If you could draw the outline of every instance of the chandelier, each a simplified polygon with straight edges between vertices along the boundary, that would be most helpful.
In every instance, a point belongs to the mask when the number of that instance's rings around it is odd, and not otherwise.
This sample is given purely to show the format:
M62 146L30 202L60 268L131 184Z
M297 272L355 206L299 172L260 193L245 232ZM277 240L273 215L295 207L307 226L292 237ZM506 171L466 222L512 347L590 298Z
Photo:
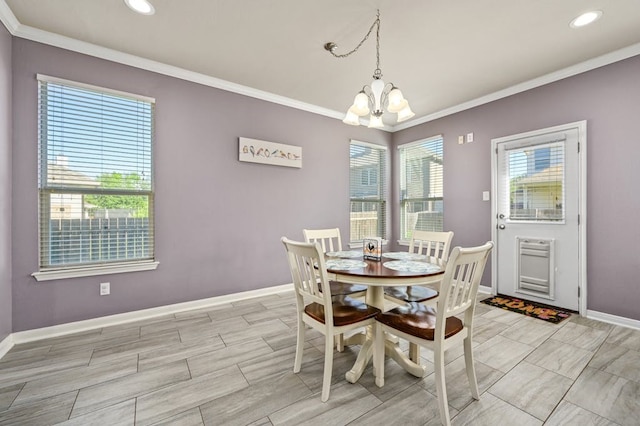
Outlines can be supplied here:
M344 54L336 54L337 44L333 42L326 43L323 47L335 57L340 58L345 58L356 52L370 36L374 28L376 28L376 68L373 74L373 82L369 85L365 85L355 97L353 105L349 108L343 122L355 126L360 125L359 118L370 114L369 128L384 128L382 117L385 107L388 112L397 114L397 122L399 123L409 119L415 115L400 90L391 83L385 83L382 79L382 73L380 67L379 43L380 39L380 13L378 8L376 19L365 36L353 50Z

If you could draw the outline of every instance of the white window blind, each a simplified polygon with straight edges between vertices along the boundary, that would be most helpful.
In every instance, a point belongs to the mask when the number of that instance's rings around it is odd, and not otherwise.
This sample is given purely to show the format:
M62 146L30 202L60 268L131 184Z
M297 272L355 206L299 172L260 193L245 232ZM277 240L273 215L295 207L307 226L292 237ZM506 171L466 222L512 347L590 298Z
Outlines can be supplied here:
M400 208L401 240L405 241L410 239L414 229L428 231L443 231L443 136L436 136L421 141L399 146L400 162Z
M352 140L350 145L350 242L359 242L368 237L375 237L386 238L386 200L387 196L386 183L386 147Z
M142 97L39 75L39 159L40 271L154 259L153 180L152 159L154 100Z
M506 161L502 162L506 170L502 170L503 176L507 176L509 196L502 199L509 200L508 213L508 219L516 221L564 221L564 202L565 180L564 176L565 140L561 139L540 145L519 147L505 151Z

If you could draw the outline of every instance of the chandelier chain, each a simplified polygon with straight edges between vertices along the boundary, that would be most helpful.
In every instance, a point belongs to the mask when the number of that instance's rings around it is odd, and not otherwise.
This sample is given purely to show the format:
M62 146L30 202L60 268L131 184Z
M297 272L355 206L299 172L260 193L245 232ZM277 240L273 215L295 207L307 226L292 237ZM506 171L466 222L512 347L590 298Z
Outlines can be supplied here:
M373 30L376 26L376 72L374 75L381 75L380 68L379 41L380 33L380 13L378 8L377 13L377 17L376 19L369 29L367 33L364 37L354 49L346 53L342 54L337 54L334 52L336 45L333 45L332 49L326 48L334 57L339 58L345 58L349 56L358 51L361 46L367 41Z

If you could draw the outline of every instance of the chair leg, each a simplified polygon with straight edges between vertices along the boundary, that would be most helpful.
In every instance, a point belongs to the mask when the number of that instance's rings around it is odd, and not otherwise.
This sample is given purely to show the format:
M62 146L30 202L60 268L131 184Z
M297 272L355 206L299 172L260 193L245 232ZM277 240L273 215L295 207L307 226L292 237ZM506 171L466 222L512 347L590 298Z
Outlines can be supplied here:
M300 372L301 368L303 352L305 340L305 325L299 315L297 323L297 336L296 351L294 363L294 373Z
M376 323L374 326L375 337L374 342L374 349L373 356L374 368L375 382L378 387L384 386L384 382L385 376L384 377L385 348L385 333L381 324Z
M472 338L468 337L464 339L464 354L465 358L466 372L469 382L471 390L471 393L474 399L479 400L479 391L477 382L477 378L475 370L475 366L471 339Z
M325 358L324 367L323 382L321 398L321 402L326 402L329 397L331 381L332 374L333 354L333 341L335 337L328 333L325 337Z
M344 335L342 334L340 334L335 336L335 342L336 350L339 352L343 352L344 350Z
M444 352L441 348L435 350L434 353L435 380L436 382L438 402L441 420L441 423L446 426L450 426L450 419L448 405L448 400L446 390L444 358Z
M420 363L420 346L414 343L410 343L409 346L409 359L415 363L419 365Z

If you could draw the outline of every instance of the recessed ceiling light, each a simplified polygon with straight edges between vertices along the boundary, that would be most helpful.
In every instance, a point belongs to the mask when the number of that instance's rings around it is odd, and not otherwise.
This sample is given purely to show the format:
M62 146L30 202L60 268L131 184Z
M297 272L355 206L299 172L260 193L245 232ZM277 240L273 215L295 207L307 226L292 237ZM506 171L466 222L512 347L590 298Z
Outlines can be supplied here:
M596 21L602 16L603 12L598 10L592 11L584 13L572 20L570 24L570 28L579 28L590 24Z
M152 15L156 12L153 6L149 1L145 0L124 0L125 4L131 9L138 13L145 15Z

